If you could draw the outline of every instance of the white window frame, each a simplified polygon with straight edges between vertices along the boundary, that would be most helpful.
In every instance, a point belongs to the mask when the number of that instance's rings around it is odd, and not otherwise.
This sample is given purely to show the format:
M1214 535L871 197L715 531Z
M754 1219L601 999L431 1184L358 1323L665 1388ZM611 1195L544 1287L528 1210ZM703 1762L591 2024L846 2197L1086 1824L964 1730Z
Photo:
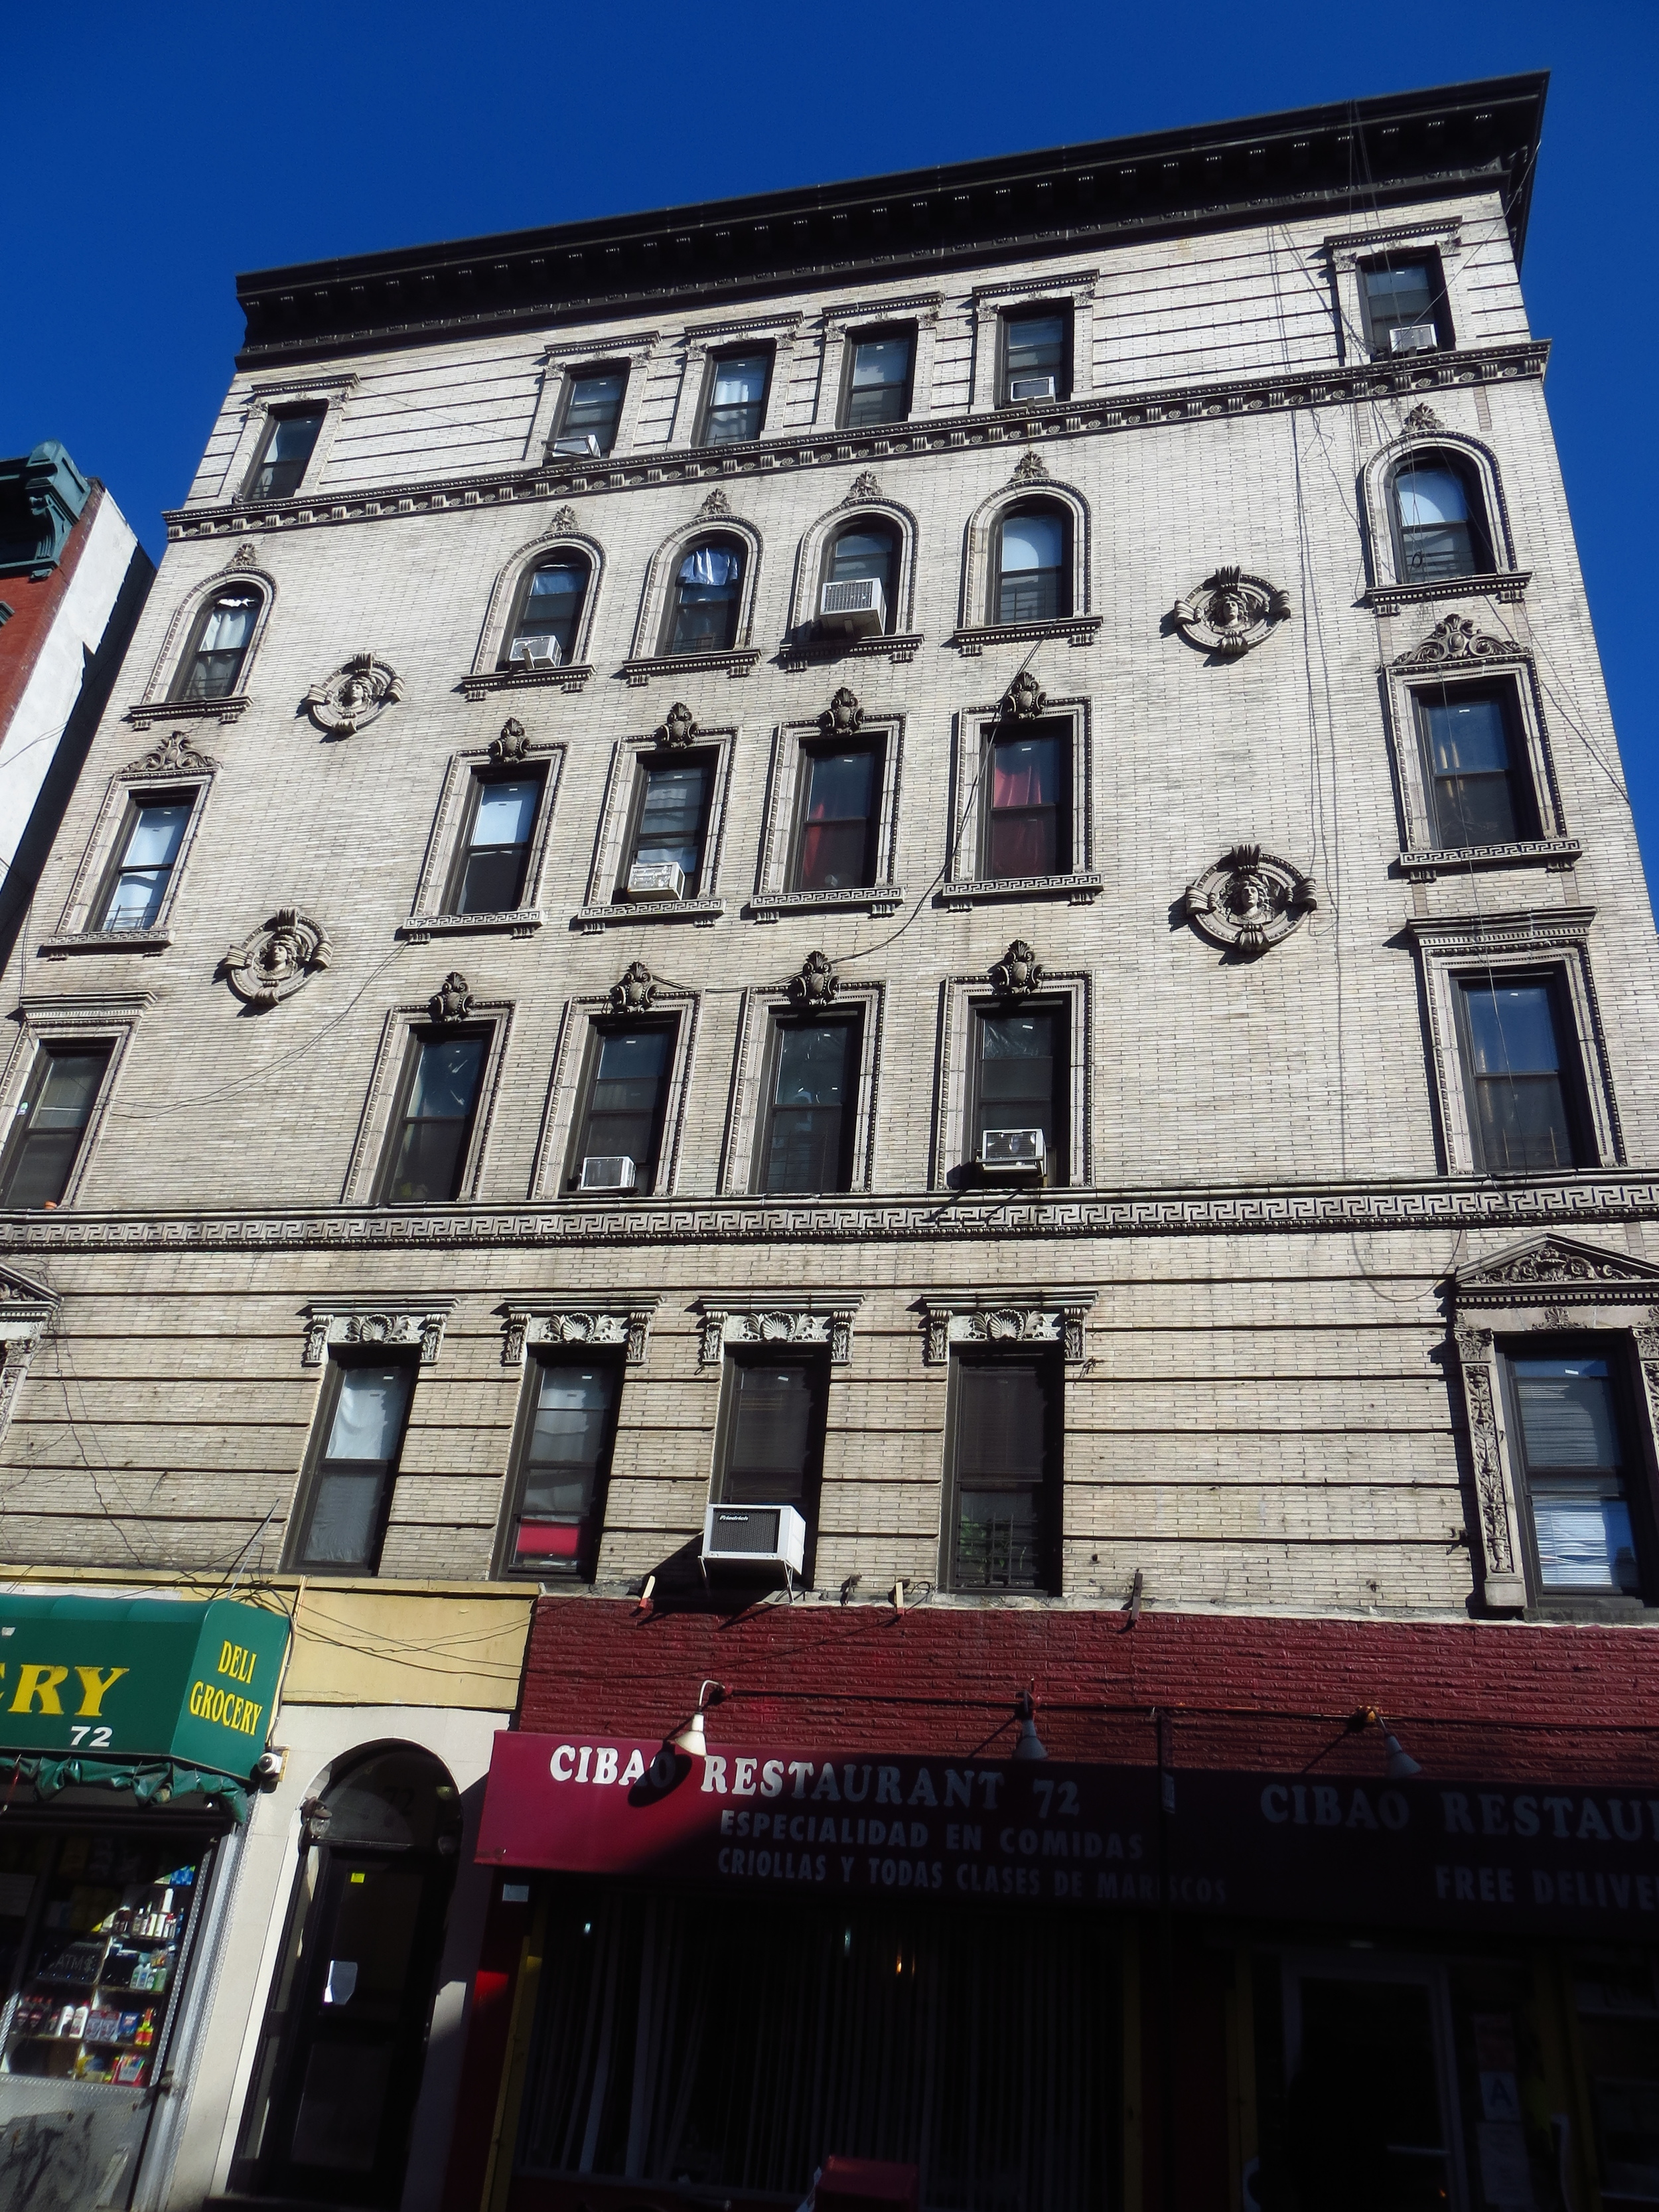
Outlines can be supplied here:
M1043 975L1040 988L1024 999L1012 1000L999 993L983 975L949 977L943 985L939 1074L928 1187L932 1189L988 1189L975 1176L967 1150L968 1103L972 1079L971 1041L976 1010L1060 1000L1068 1007L1068 1175L1065 1184L1044 1185L1045 1189L1084 1188L1094 1183L1090 1083L1092 1066L1092 979L1087 970Z
M106 1121L118 1074L142 1016L156 1003L153 993L143 991L56 997L25 995L16 1009L17 1032L0 1076L0 1130L8 1140L41 1048L57 1043L79 1048L106 1042L111 1046L109 1060L58 1208L69 1208L78 1198Z
M435 934L483 934L504 932L514 937L531 937L550 917L540 902L556 799L565 761L566 747L558 744L531 744L521 757L499 762L490 747L471 748L453 754L448 762L409 919L398 933L410 943L424 943ZM492 913L452 914L441 903L459 857L459 841L466 822L473 778L495 771L505 778L514 771L538 768L544 770L543 790L531 843L521 901L517 908Z
M433 1027L428 1000L394 1005L386 1014L356 1139L344 1175L341 1203L365 1206L376 1205L374 1192L384 1163L391 1122L415 1031ZM489 1028L489 1037L480 1079L479 1097L456 1198L445 1203L466 1204L478 1198L515 1007L510 1000L475 1000L456 1028Z
M1103 890L1103 877L1097 868L1091 700L1082 696L1046 701L1035 722L1070 722L1071 743L1073 866L1064 875L992 879L978 874L989 803L984 770L993 735L1003 727L1000 702L963 708L953 715L950 783L951 803L947 828L955 839L938 898L946 909L964 910L975 903L1061 898L1074 905L1090 905ZM1018 732L1023 725L1011 722L1005 726Z
M672 764L679 754L649 736L627 737L613 743L585 902L571 918L574 928L586 933L642 923L685 922L711 927L726 911L720 882L732 763L743 731L740 724L698 729L686 751L714 752L715 763L704 843L705 860L696 898L679 902L635 902L617 897L642 763Z
M172 916L221 763L189 745L180 732L111 777L69 891L56 932L43 939L37 951L47 959L60 959L76 953L161 951L173 944ZM115 860L130 800L145 793L191 792L193 803L155 921L146 929L106 932L97 927L93 905ZM176 769L156 764L171 757L181 762Z
M564 1173L582 1096L592 1030L599 1020L625 1019L607 993L575 995L564 1006L532 1172L529 1197L532 1202L556 1200L588 1204L625 1205L678 1194L690 1074L702 1009L701 994L658 984L640 1021L676 1018L675 1040L664 1108L657 1170L652 1191L622 1193L611 1198L564 1189Z
M325 412L301 483L288 498L293 501L313 497L321 485L348 403L361 382L355 372L254 383L244 396L244 419L220 495L240 507L253 503L246 489L270 416L320 404Z
M798 913L851 911L888 916L903 906L905 892L894 878L897 844L898 811L902 777L905 717L901 712L867 711L848 743L868 739L881 744L882 764L872 885L842 890L791 890L788 884L795 857L799 809L808 745L836 740L817 717L781 723L775 728L765 798L756 888L748 909L755 920L769 923Z
M757 1147L769 1103L763 1095L766 1077L772 1062L772 1033L777 1017L799 1012L786 985L744 992L739 1013L730 1111L720 1169L720 1194L768 1195L760 1187ZM839 1010L859 1009L860 1062L854 1110L848 1191L827 1196L867 1194L874 1187L877 1141L876 1103L879 1086L885 992L884 984L842 981L833 1001L821 1011L830 1018Z

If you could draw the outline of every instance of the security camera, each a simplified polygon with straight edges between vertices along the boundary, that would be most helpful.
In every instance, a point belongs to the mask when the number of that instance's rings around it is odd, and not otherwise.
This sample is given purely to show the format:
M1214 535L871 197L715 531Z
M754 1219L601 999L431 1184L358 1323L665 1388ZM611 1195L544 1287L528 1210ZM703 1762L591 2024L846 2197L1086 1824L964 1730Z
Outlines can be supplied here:
M256 1762L252 1773L252 1779L262 1790L270 1791L276 1788L283 1775L288 1754L285 1747L272 1747L262 1753Z

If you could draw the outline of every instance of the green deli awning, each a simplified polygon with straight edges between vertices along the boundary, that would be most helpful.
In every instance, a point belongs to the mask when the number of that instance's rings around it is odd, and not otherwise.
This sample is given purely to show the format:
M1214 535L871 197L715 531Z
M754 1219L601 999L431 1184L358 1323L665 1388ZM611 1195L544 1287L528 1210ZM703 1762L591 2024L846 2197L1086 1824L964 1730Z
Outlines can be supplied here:
M291 1627L287 1614L228 1599L199 1601L0 1595L0 1751L46 1754L49 1762L171 1760L179 1765L246 1778L266 1746Z

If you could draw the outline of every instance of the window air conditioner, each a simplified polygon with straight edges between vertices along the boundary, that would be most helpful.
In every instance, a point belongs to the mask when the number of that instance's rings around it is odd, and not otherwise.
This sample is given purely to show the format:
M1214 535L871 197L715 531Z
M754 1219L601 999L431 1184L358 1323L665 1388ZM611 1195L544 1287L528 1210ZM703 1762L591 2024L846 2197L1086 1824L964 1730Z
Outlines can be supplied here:
M1042 1131L1037 1128L1007 1128L987 1131L982 1137L979 1162L981 1170L989 1175L1042 1177L1046 1170L1046 1144Z
M821 595L820 623L823 629L851 636L880 635L885 627L884 596L879 580L871 578L823 584Z
M1056 379L1053 374L1011 378L1009 386L1009 404L1028 401L1052 400L1057 397Z
M755 1568L782 1568L797 1576L803 1569L806 1524L798 1510L784 1504L731 1505L711 1504L707 1510L702 1552L704 1567Z
M603 458L602 450L596 435L592 432L554 440L551 451L559 455L586 458Z
M1391 350L1395 353L1420 351L1436 349L1438 343L1437 335L1432 325L1413 325L1395 326L1389 332L1389 343Z
M636 1164L629 1156L586 1156L582 1160L578 1187L584 1191L631 1191L636 1186Z
M551 636L526 636L515 639L508 656L510 663L522 664L532 668L555 668L562 663L562 647L558 639Z
M628 881L628 896L632 900L645 902L657 901L678 902L685 896L685 875L680 866L672 862L635 863L630 868Z

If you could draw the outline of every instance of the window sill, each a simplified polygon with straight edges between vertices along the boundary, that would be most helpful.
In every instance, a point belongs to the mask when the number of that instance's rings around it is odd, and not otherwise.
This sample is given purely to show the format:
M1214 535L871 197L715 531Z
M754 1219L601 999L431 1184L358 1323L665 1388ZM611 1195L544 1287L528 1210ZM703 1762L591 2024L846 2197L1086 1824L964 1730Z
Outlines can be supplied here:
M726 913L726 901L719 899L700 899L685 901L623 902L584 907L571 915L572 927L586 933L597 933L609 927L626 927L636 923L689 921L703 927L713 927Z
M1410 585L1377 585L1366 589L1360 602L1382 616L1408 605L1449 601L1471 596L1492 596L1509 604L1522 601L1533 572L1517 571L1485 572Z
M1410 881L1432 883L1439 873L1459 873L1475 868L1541 866L1555 872L1567 872L1575 866L1583 856L1583 847L1577 839L1559 838L1457 848L1405 849L1398 855L1400 870Z
M1529 1601L1520 1618L1527 1623L1562 1623L1651 1625L1659 1618L1659 1609L1638 1597L1586 1598Z
M1086 615L1002 625L970 625L960 627L945 641L968 657L978 657L988 645L1065 638L1075 647L1092 642L1104 619L1102 615Z
M252 702L246 695L236 695L217 699L152 702L132 706L124 717L137 731L145 731L159 721L212 720L225 725L235 723L245 713Z
M896 884L885 883L868 886L756 894L744 909L750 917L760 922L775 922L787 915L819 911L866 911L876 916L888 916L898 911L904 902L904 890Z
M568 693L580 693L594 672L592 664L565 664L554 668L535 669L520 665L507 668L476 672L465 677L458 687L469 702L475 702L499 692L522 689L557 688Z
M58 961L78 954L138 953L144 954L163 951L173 943L173 933L167 927L113 931L87 931L46 937L40 942L37 951L40 957Z
M631 687L643 686L653 677L726 671L733 678L747 677L762 657L759 648L743 648L718 653L642 657L624 662L618 672Z
M781 643L778 659L785 668L823 665L847 657L876 658L886 654L896 665L912 662L925 637L922 633L887 633L864 637L820 635L811 624Z
M1098 872L1088 871L1054 876L990 879L963 879L945 884L937 895L935 903L948 910L968 907L975 903L1008 899L1064 899L1079 905L1092 903L1103 890L1103 878Z
M395 934L412 944L425 944L434 935L507 933L516 938L528 938L544 925L549 916L544 908L528 908L495 912L458 915L446 914L416 916L399 927Z

